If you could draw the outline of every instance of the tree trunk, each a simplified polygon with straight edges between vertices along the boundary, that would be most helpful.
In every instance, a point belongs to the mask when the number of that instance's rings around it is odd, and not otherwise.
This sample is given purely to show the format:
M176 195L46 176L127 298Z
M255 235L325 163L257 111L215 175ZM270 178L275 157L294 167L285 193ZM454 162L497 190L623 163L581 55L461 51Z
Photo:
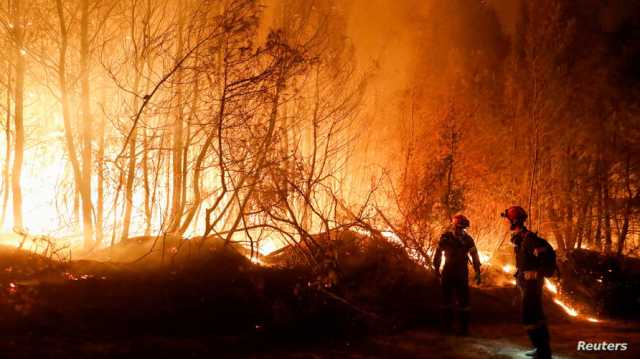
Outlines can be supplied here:
M548 210L548 215L550 220L552 231L554 234L557 243L557 247L562 254L568 249L566 245L565 239L563 236L563 232L559 224L560 219L558 215L553 207L553 204L550 204Z
M77 223L78 213L78 194L81 190L81 172L73 135L73 129L71 124L72 118L70 106L66 73L66 55L68 47L68 34L63 9L62 0L57 0L56 2L59 21L61 41L58 53L59 58L58 61L57 72L61 96L61 101L63 120L65 139L65 143L71 165L75 185L73 206L74 224Z
M22 1L16 0L14 4L15 16L15 38L16 50L15 48L16 68L15 103L14 117L15 125L15 143L14 160L12 172L12 183L14 228L21 231L24 229L23 222L22 204L21 175L23 165L24 151L24 86L25 68L24 41L24 31L22 21Z
M143 133L142 138L143 144L141 164L143 178L144 200L145 228L144 235L149 236L151 232L151 219L152 215L151 208L151 193L150 188L148 159L149 143L147 131L146 129L143 129Z
M144 199L145 226L144 233L145 236L150 236L153 216L153 204L155 193L155 186L157 186L157 181L154 185L153 195L150 187L149 162L149 157L150 145L146 127L143 131L142 169L143 175ZM148 0L145 9L145 17L144 24L145 28L144 33L144 43L146 44L152 42L149 38L149 31L148 27L151 20L151 1ZM151 87L152 69L153 67L151 58L147 55L144 64L146 66L149 73L145 86L145 94L149 92ZM141 116L145 115L144 111ZM144 72L144 67L143 67L142 72Z
M97 197L96 220L96 245L102 244L104 240L104 201L105 163L104 159L105 155L105 125L106 127L105 115L104 114L100 116L100 120L98 132L98 142L97 165ZM102 103L106 105L106 91L103 87L102 92Z
M183 141L183 114L184 110L182 85L183 72L178 69L177 78L176 100L177 106L177 114L173 124L172 171L173 181L171 223L169 229L170 233L176 232L180 224L182 216L181 210L182 206L183 168L182 170L183 159L182 155ZM183 57L184 43L183 33L184 25L184 18L181 10L178 19L178 28L177 51L176 59Z
M135 129L131 132L129 148L129 163L126 177L125 192L124 196L125 198L125 206L122 229L121 240L126 240L129 236L129 230L131 222L133 203L133 186L135 177L136 159L136 137L137 129Z
M153 204L150 186L149 167L149 147L150 147L147 130L145 127L143 130L143 136L142 162L141 164L143 177L144 199L145 226L144 235L149 237L151 234L152 214L152 204ZM151 64L147 64L149 72L149 77L147 78L147 82L145 86L145 93L149 92L150 85L151 71L152 67Z
M610 207L609 184L609 168L607 163L605 162L603 167L603 171L602 175L603 179L603 209L604 221L605 241L604 250L606 254L610 254L612 247L612 235L611 220Z
M90 110L89 65L89 42L88 25L89 9L88 0L82 0L81 7L81 58L80 62L81 72L81 97L82 119L82 166L81 187L82 211L84 245L85 249L89 249L93 247L93 229L91 189L92 167L92 133L91 124L92 120Z
M595 231L594 242L596 248L598 252L602 252L602 228L603 224L602 221L604 213L603 197L602 174L602 159L600 154L600 158L598 158L597 171L597 199L596 207L596 227ZM600 148L598 148L599 153L602 153Z
M623 218L623 225L618 239L617 248L617 255L622 255L624 250L625 244L626 239L629 232L630 218L632 209L632 205L633 195L631 187L631 173L630 169L631 165L631 157L630 152L631 151L627 150L627 155L625 163L625 178L626 200L624 213Z
M185 139L183 147L182 156L182 191L181 197L182 197L181 205L179 213L184 214L187 200L187 195L188 167L189 153L191 129L190 121L187 121L185 128ZM197 104L197 98L199 95L199 87L197 79L195 81L192 108L191 110L194 114ZM186 231L193 220L193 216L185 220L179 225L178 233L182 234ZM201 201L196 202L195 199L192 204L192 208L195 208L197 212L201 205ZM198 181L192 185L200 187L200 181Z
M125 205L121 236L121 240L126 240L129 236L129 232L131 221L133 205L133 193L134 195L133 187L135 178L136 162L136 146L137 128L134 127L131 132L129 143L129 158L124 195ZM137 95L139 91L141 74L139 70L135 75L134 86L134 93ZM135 97L134 102L134 108L138 108L138 97Z
M11 61L7 60L7 71L6 94L6 113L5 136L5 158L3 170L2 204L2 212L0 218L0 227L4 225L10 189L10 171L9 173L11 158L11 94L13 89L11 84L13 71Z

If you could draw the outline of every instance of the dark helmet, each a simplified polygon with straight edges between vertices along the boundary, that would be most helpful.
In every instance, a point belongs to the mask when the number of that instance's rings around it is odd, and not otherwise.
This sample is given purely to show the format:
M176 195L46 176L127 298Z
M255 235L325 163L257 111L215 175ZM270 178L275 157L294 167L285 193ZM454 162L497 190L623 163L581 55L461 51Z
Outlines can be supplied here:
M513 229L517 225L522 225L527 220L528 216L527 212L523 208L519 206L512 206L504 211L500 216L509 220Z
M470 226L470 221L463 215L459 214L452 217L451 221L454 226L457 226L462 228L466 228Z

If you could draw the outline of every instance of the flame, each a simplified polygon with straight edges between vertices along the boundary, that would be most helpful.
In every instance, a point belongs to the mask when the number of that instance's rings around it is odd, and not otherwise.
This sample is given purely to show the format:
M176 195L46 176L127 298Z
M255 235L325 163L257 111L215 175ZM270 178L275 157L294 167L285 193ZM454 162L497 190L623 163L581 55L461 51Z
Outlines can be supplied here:
M402 244L402 242L400 238L396 233L391 230L383 230L385 231L381 231L381 235L385 238L393 242L397 243Z
M594 323L600 323L599 319L592 317L586 317L579 314L578 310L568 304L560 298L559 289L558 285L550 280L545 278L544 284L544 288L549 291L552 295L554 303L561 307L570 317L579 317L587 321ZM401 242L399 236L391 230L381 231L382 236L393 242ZM478 251L479 257L483 265L491 265L491 255L486 251ZM512 274L515 270L514 266L508 263L501 265L501 271L507 274ZM351 230L357 233L370 237L372 236L371 231L358 227L352 227ZM507 282L513 285L517 284L515 279L511 279Z
M575 309L569 306L563 302L559 299L558 298L554 298L554 302L564 309L564 311L568 314L573 317L576 317L580 314Z
M480 251L479 249L478 253L480 260L481 263L485 265L490 265L490 263L491 255L486 251Z
M512 273L514 268L513 266L509 264L506 264L502 266L502 268L503 272L508 274Z
M357 226L352 226L350 229L351 231L367 237L371 237L372 235L371 231L368 230L364 228Z
M549 279L545 279L545 287L551 294L552 292L554 302L558 305L569 315L573 317L579 317L579 316L587 321L594 323L599 323L600 321L599 319L592 317L585 317L579 313L579 311L562 300L560 299L559 290L558 286Z
M266 238L259 242L258 249L258 253L259 251L260 255L265 256L270 254L279 249L279 247L272 239L268 238Z
M545 287L553 296L553 301L565 311L569 315L573 317L577 317L580 313L574 308L560 299L559 291L558 286L549 279L545 279Z
M557 285L552 282L548 279L545 279L545 286L547 290L548 290L555 295L559 294L558 293L558 289Z

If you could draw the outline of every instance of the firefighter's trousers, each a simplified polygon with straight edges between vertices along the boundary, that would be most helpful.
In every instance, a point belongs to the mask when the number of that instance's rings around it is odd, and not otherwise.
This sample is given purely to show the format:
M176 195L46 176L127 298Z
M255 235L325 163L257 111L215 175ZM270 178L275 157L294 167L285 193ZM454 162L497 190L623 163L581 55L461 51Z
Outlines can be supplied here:
M536 348L537 354L537 358L551 358L550 340L546 320L543 309L542 299L543 289L543 277L538 275L534 278L526 279L524 275L519 275L517 278L518 286L521 293L522 322L532 344Z
M443 304L443 325L446 331L453 329L454 316L458 318L460 326L460 330L462 334L467 334L469 325L470 315L470 300L468 280L467 275L450 276L444 275L442 278Z

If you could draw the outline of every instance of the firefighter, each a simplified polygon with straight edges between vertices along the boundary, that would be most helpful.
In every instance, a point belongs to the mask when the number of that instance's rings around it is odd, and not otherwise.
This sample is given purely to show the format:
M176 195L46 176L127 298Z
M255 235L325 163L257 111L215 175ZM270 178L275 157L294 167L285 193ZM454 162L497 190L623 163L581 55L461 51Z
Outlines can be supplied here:
M464 231L470 224L469 220L463 215L457 215L452 218L450 229L442 235L435 253L434 262L435 273L441 282L443 294L443 327L446 332L451 332L453 328L454 317L456 313L460 326L459 331L460 335L468 335L470 315L470 306L468 276L468 262L470 253L475 273L475 279L477 284L481 283L480 270L480 262L474 239ZM440 268L443 252L445 257L445 263L441 274Z
M542 297L544 278L541 257L545 249L544 240L528 230L525 224L528 216L525 210L518 205L507 209L502 215L508 222L512 235L511 241L514 247L516 266L516 282L521 294L522 322L534 349L526 355L538 358L551 358L550 338L543 310Z

